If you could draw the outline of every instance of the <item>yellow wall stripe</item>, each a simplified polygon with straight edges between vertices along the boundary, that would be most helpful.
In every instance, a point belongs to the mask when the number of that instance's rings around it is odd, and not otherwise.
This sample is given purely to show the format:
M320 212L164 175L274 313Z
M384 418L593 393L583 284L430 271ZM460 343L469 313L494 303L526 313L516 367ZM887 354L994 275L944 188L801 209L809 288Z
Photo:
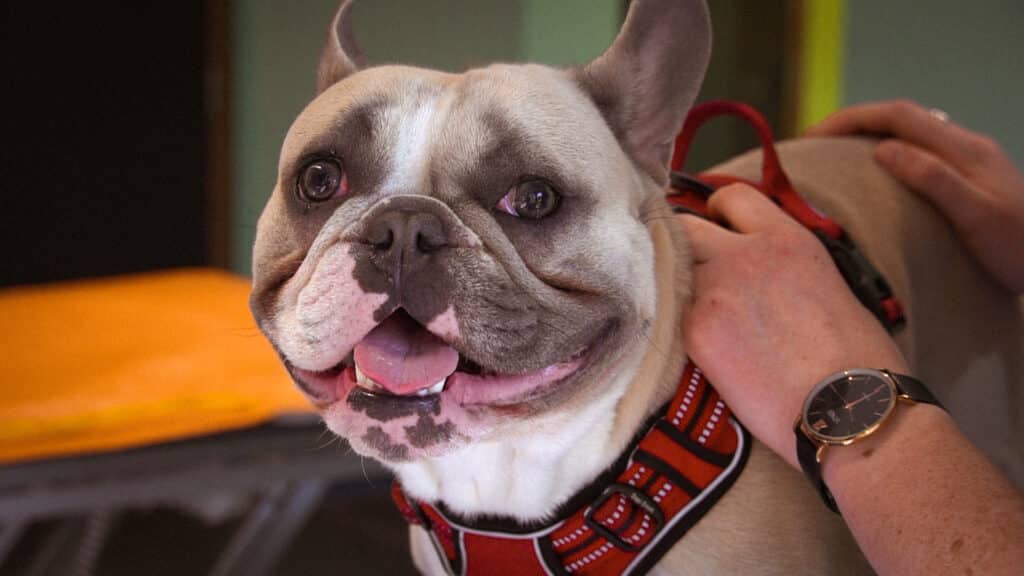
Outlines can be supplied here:
M802 46L800 52L799 97L797 120L799 130L803 130L820 121L842 105L843 94L846 0L803 0L801 4Z

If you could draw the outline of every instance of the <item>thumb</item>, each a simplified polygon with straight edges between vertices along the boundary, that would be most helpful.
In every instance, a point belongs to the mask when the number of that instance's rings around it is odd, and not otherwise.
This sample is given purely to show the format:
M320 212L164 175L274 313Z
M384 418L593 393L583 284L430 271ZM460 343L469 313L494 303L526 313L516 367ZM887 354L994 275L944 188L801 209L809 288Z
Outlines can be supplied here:
M689 214L684 214L677 217L689 242L695 264L702 264L712 259L718 251L719 247L723 245L734 233L708 220Z

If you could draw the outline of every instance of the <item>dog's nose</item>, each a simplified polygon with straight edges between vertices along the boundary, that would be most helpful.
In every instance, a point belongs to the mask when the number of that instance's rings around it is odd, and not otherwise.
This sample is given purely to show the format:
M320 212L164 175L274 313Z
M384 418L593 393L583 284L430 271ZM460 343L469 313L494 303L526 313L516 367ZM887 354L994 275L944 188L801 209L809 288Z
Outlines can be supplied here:
M439 216L430 212L398 210L390 210L377 215L367 226L364 235L364 242L369 245L380 262L390 268L397 266L404 268L416 267L423 262L431 255L446 247L449 243L447 227Z

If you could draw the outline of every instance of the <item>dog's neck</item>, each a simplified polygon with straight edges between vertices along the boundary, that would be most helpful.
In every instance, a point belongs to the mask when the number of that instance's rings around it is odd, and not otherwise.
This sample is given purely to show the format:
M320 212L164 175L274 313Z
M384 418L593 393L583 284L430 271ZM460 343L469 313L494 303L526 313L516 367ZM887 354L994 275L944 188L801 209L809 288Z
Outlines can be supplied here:
M481 514L505 516L526 521L547 518L557 507L613 461L619 450L610 447L616 422L616 396L608 395L599 402L586 406L583 411L552 418L538 426L530 434L495 442L477 442L447 456L395 466L396 472L405 490L418 499L443 503L454 512L469 517Z
M688 254L680 248L679 231L666 209L657 206L644 213L655 214L648 221L658 270L657 291L659 315L645 333L638 336L638 350L646 350L624 364L605 395L598 401L570 413L560 412L541 422L530 422L530 431L499 442L478 442L447 456L395 465L394 469L405 490L412 496L425 501L442 502L452 511L470 517L477 515L505 516L525 521L547 520L557 507L584 487L614 462L652 411L663 404L674 391L685 360L680 337L680 316L688 298L689 277L679 277L688 273Z

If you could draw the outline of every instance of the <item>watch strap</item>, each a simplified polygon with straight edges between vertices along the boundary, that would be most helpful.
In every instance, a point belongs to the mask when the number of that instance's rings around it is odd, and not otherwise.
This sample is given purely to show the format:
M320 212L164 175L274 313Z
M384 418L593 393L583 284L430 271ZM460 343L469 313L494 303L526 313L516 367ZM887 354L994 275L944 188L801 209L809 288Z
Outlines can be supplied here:
M914 402L931 404L944 409L943 405L940 402L920 380L907 375L897 374L885 371L894 381L898 392Z
M824 481L822 477L820 464L817 459L819 446L803 431L799 419L795 427L796 445L798 460L805 475L815 488L817 488L826 506L834 512L840 514L834 498Z

